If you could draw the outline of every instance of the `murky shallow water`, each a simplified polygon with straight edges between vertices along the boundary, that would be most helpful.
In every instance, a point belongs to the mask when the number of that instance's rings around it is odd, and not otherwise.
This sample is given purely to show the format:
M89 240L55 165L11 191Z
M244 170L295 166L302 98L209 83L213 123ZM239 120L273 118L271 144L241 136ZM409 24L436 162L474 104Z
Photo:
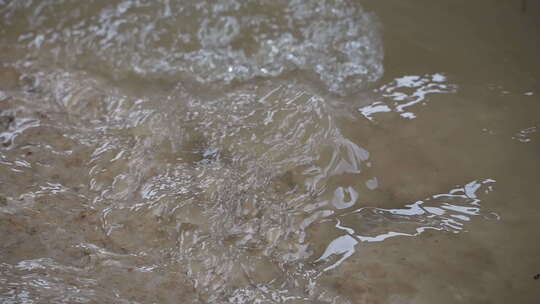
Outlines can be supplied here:
M5 303L535 303L540 297L540 265L538 183L540 179L539 152L539 5L517 1L438 1L261 1L138 1L0 0L0 237L0 298Z

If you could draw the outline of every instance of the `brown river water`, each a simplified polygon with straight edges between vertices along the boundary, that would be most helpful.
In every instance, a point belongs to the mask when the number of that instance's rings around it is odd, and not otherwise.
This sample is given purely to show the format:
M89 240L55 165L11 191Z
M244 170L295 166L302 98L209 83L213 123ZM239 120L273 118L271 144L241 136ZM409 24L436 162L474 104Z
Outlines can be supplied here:
M252 303L323 304L540 303L540 2L501 0L319 0L113 0L0 0L0 303Z

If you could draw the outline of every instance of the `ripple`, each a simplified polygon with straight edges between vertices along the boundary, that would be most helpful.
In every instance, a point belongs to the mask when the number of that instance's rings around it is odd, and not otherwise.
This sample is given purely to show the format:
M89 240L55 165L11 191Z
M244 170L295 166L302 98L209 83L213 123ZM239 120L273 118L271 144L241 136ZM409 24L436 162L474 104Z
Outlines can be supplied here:
M245 302L289 300L347 303L347 299L332 293L332 288L316 279L354 254L357 243L379 241L398 236L416 236L428 229L456 233L464 230L464 223L486 213L480 206L479 192L490 190L493 180L477 180L452 190L399 208L388 209L371 207L365 195L378 190L378 179L368 151L345 135L339 124L341 105L293 84L262 83L246 86L212 99L195 97L181 86L156 96L134 94L90 73L69 71L55 68L46 72L28 73L37 83L31 92L10 92L4 106L13 119L6 128L12 136L12 148L2 148L2 171L10 182L3 194L7 197L0 209L0 217L11 220L6 243L13 254L3 270L13 286L19 286L6 299L48 298L49 290L62 290L58 301L84 302L88 299L159 299L164 293L171 299L189 291L192 302ZM129 286L136 286L141 292L131 296ZM166 291L171 283L180 286L173 292ZM320 227L329 223L335 225L322 232ZM115 284L114 291L98 284ZM33 279L24 281L22 272ZM337 234L334 238L317 233ZM318 255L319 247L327 248Z

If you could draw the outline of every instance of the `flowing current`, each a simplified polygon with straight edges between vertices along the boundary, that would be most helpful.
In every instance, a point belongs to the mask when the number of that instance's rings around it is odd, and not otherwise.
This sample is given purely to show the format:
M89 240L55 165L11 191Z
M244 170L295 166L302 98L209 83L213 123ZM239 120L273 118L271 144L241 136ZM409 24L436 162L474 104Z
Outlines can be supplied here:
M460 241L474 226L499 225L505 209L496 209L498 200L490 200L503 175L480 161L485 154L453 131L450 122L445 127L437 127L438 110L460 118L466 125L479 130L474 140L497 133L495 127L474 125L471 113L474 105L432 105L433 98L453 99L467 83L459 70L427 69L418 74L405 68L398 74L392 65L390 76L384 77L384 24L373 10L364 8L357 0L0 0L0 303L439 303L428 300L431 290L438 290L421 279L406 280L407 273L431 271L413 258L411 262L395 262L415 256L408 253L415 242L443 242L443 246L467 248L471 241ZM533 116L530 123L504 138L512 144L490 141L490 152L504 145L538 144L537 128L540 120ZM525 108L537 109L537 82L520 93ZM380 264L418 263L394 275ZM458 300L477 299L458 287L450 288ZM484 92L514 94L490 82ZM418 252L434 252L439 245L419 243ZM486 256L479 249L472 252L476 265ZM504 112L489 112L487 120L495 121ZM464 111L453 115L453 106Z

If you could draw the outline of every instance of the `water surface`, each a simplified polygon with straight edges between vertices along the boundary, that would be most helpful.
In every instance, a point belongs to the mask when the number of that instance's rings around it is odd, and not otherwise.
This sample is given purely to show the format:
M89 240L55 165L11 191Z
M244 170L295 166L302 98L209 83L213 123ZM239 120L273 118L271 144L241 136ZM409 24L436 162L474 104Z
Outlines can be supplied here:
M3 303L522 303L535 303L540 297L540 263L538 185L540 179L539 152L540 6L532 1L401 1L293 0L146 1L0 0L0 297Z

